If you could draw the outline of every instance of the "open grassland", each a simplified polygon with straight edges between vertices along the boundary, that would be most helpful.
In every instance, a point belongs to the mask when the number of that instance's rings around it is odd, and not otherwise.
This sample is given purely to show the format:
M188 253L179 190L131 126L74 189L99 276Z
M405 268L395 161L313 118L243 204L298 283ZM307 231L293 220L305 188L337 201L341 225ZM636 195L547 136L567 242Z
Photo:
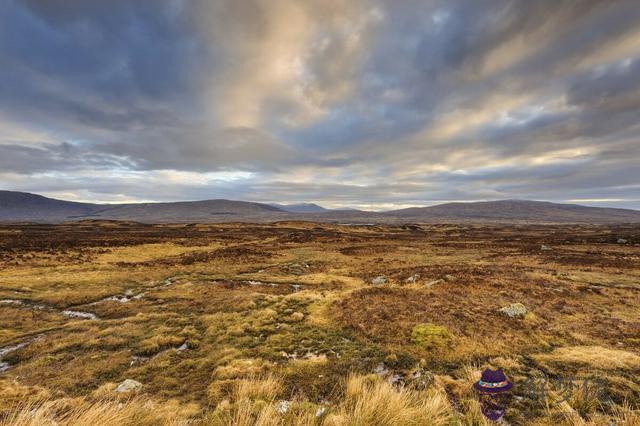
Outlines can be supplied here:
M80 424L333 425L486 424L471 386L484 368L503 368L515 385L506 418L510 424L640 424L640 226L478 226L466 225L352 226L291 222L273 224L163 225L105 222L87 222L60 226L28 225L0 226L0 425ZM528 312L511 317L498 310L518 302ZM129 378L143 385L128 392L116 392L117 385Z

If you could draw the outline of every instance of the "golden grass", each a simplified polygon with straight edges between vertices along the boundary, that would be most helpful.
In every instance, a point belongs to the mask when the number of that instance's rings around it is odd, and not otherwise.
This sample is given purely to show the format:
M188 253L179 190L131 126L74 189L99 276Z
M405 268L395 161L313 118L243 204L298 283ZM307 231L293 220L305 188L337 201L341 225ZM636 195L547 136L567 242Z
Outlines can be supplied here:
M240 380L236 382L236 386L234 396L237 400L244 399L258 399L268 401L272 401L283 391L283 385L281 380L272 375L261 378L253 378Z
M352 375L347 379L344 392L335 404L326 406L300 399L286 400L279 399L284 388L280 378L270 375L236 381L227 399L220 401L215 408L203 410L192 404L181 404L174 400L161 403L140 396L120 402L116 399L103 399L89 402L81 398L41 399L35 396L17 402L8 410L0 411L0 426L55 426L102 425L106 426L127 425L140 426L165 425L221 426L225 425L244 426L260 425L265 426L395 426L416 425L433 426L462 425L487 426L491 424L481 413L479 401L464 391L458 400L458 410L453 408L443 387L437 386L425 391L394 388L376 375ZM563 402L547 409L544 414L528 423L534 425L601 425L640 426L640 412L629 404L613 407L610 413L581 413L568 402ZM461 380L465 383L476 377L476 369L466 368L468 377Z
M209 424L319 425L424 424L410 418L423 416L443 424L486 425L471 385L484 367L502 367L516 386L529 376L541 374L567 375L597 370L606 375L614 401L629 400L629 407L603 405L589 396L573 396L562 409L546 412L541 402L525 396L506 417L510 423L606 424L605 418L635 420L640 384L637 373L640 347L634 333L640 294L632 288L640 277L640 269L631 262L639 248L626 245L623 252L597 242L609 229L426 226L423 234L386 226L370 228L292 222L272 225L238 224L196 226L197 233L181 234L181 226L136 227L114 224L89 247L80 233L75 247L59 248L76 230L73 226L51 227L47 245L32 239L23 249L11 247L0 260L0 298L33 300L51 307L43 310L0 304L0 347L14 345L42 332L43 338L2 358L11 366L0 381L0 418L8 405L33 399L53 398L36 409L64 424L64 413L103 410L107 425L115 402L124 404L120 421L131 425L151 419L158 424L173 421ZM366 376L380 364L405 378L408 387L398 392L383 380ZM515 321L495 313L499 307L521 300L532 313L529 319ZM114 395L114 388L127 377L144 383L136 400L127 405L128 395ZM95 312L100 320L88 321L64 317L62 309ZM112 301L87 304L125 293L144 296L124 303ZM157 414L173 398L177 417ZM390 283L372 287L370 277L385 274ZM599 255L611 262L619 258L619 267L599 267ZM246 279L278 284L272 287L241 284ZM541 257L540 243L551 244L558 249ZM455 277L425 289L424 284L449 275ZM293 273L287 264L309 264L309 268ZM88 401L61 405L59 397ZM282 414L279 399L289 399L288 410ZM419 274L418 283L406 285L406 278ZM191 404L197 404L203 409L182 413ZM410 379L417 368L424 374L417 380ZM218 249L225 256L207 255ZM242 285L220 285L228 280ZM167 277L177 277L165 287ZM185 342L187 350L175 350ZM290 284L302 285L295 292Z
M74 405L63 400L58 401L30 402L17 407L12 410L0 419L0 426L74 426L87 425L118 426L125 425L134 426L175 425L180 424L178 414L163 410L158 410L151 402L131 401L125 404L107 401L88 404L82 403Z
M604 370L613 370L617 369L628 370L633 370L640 369L640 356L631 352L599 346L574 346L572 347L564 347L555 349L553 352L546 354L539 354L534 356L535 360L542 363L567 364L573 364L582 365Z
M347 382L345 399L342 405L335 415L326 420L328 424L343 425L385 425L392 426L425 424L428 418L428 424L435 426L450 424L454 419L453 411L445 395L438 392L429 394L407 390L395 390L387 383L374 376L350 376Z

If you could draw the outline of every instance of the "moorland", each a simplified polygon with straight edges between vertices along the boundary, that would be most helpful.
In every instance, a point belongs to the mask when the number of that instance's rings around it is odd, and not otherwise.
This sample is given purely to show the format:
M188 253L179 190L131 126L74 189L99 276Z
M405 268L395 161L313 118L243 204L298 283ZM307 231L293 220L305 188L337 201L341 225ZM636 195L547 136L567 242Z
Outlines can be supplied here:
M151 224L92 220L54 225L0 225L0 424L246 424L322 424L326 425L407 424L487 424L472 386L484 368L502 368L514 385L505 418L509 424L640 424L640 225L547 225L451 224L345 225L292 221L263 224Z

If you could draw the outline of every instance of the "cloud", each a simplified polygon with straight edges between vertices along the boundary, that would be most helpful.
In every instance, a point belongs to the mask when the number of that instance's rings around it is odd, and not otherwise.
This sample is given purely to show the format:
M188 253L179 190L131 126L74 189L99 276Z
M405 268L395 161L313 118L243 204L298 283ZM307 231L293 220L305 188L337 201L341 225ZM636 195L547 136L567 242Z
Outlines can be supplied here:
M158 1L0 0L0 181L3 187L94 200L161 200L220 197L266 201L317 201L334 206L384 207L429 204L437 201L512 198L601 200L594 203L640 207L640 173L633 163L638 157L640 130L640 11L634 1L515 1L319 0L304 1L162 0Z

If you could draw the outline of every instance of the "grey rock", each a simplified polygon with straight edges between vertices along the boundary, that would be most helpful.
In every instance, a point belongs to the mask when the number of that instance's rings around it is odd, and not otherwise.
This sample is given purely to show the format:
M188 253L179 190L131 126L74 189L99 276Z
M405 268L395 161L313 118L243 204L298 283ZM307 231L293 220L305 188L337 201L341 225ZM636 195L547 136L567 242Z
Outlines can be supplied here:
M405 282L409 284L416 283L419 278L420 278L420 274L414 274L406 279Z
M282 400L277 402L275 408L276 412L280 414L284 414L288 412L290 407L290 402L285 400Z
M511 318L521 318L525 316L528 312L527 308L521 303L514 303L500 309L499 312L504 314Z
M403 387L406 385L402 376L398 374L394 374L390 376L389 376L387 380L387 382L391 385L395 387Z
M144 385L141 383L135 380L130 379L126 379L118 385L115 391L121 393L127 393L140 388Z
M544 251L548 251L553 250L552 247L551 247L547 245L543 244L542 246L541 244L540 250Z
M374 370L374 373L379 376L382 377L388 374L389 372L388 368L382 363L379 363Z
M618 244L626 244L628 241L626 239L620 238L617 241Z
M381 275L372 279L371 283L374 285L382 285L386 283L387 283L388 280L386 276L382 275Z
M148 357L132 356L131 360L130 365L131 366L142 364L147 362L149 359Z

